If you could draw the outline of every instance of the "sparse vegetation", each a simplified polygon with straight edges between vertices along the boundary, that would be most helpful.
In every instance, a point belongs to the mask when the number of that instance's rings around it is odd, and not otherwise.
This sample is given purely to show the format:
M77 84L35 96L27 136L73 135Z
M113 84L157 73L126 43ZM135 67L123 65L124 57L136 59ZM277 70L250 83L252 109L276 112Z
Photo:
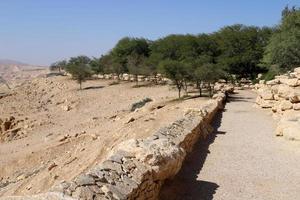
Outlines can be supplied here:
M176 86L180 96L183 88L188 94L188 85L195 85L201 97L203 86L207 87L212 96L211 85L221 77L227 81L238 81L242 78L255 79L259 73L265 73L262 78L266 79L270 79L280 72L287 70L300 65L300 54L298 47L300 35L300 30L298 26L300 13L299 9L295 7L290 8L286 7L282 13L282 23L277 27L273 28L265 27L261 28L253 26L247 26L239 24L224 27L212 34L186 35L170 35L155 41L151 41L143 38L134 38L126 37L121 39L111 51L99 58L95 58L91 59L85 56L74 57L68 61L61 61L53 64L51 68L60 70L65 69L76 68L76 75L81 70L83 74L75 76L80 83L93 73L96 74L107 73L117 75L118 82L122 74L127 73L133 75L137 85L138 83L138 75L150 76L154 77L154 83L158 83L157 75L160 72L166 77L172 80ZM77 66L79 62L81 67Z

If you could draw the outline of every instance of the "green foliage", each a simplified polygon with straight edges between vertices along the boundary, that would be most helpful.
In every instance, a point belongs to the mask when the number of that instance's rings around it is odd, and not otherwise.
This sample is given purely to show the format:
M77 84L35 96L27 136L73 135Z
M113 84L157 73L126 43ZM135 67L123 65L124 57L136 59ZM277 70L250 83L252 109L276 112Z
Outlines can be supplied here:
M87 78L91 77L92 73L90 66L90 65L82 63L77 63L79 64L69 64L66 69L66 71L72 75L72 78L78 82L80 86L80 89L82 89L82 82L86 81L87 79Z
M148 73L147 70L147 69L144 64L145 64L145 57L144 55L140 55L136 53L134 53L127 57L128 62L127 65L128 65L128 69L129 73L135 75L135 80L137 84L138 82L138 75L144 75Z
M221 53L218 59L218 63L226 67L227 73L234 74L241 78L244 77L252 77L257 75L261 70L259 66L260 61L262 58L264 50L264 47L268 41L271 33L271 29L265 28L259 29L261 28L241 25L237 24L239 25L228 26L221 29L216 35L218 43Z
M91 70L94 72L92 73L99 74L104 72L104 66L101 62L101 59L100 58L96 58L94 57L90 62Z
M263 80L269 81L270 80L274 79L276 75L278 75L282 72L280 68L278 66L274 65L270 67L269 67L267 72L263 74L264 75L260 78Z
M284 72L300 65L300 50L299 46L300 42L300 9L293 7L290 10L287 6L282 13L282 19L281 23L277 28L275 32L272 36L268 45L266 51L264 58L264 62L270 65L274 64L279 66Z
M67 65L67 61L65 60L61 60L63 61L58 61L52 64L51 63L50 70L53 71L57 71L61 72L59 71L64 70Z
M128 61L128 57L133 54L148 56L149 54L149 43L146 39L140 38L132 38L126 37L122 39L121 39L112 50L111 53L112 58L114 63L117 64L123 68L118 71L120 71L124 72L128 71L128 64L127 66Z
M68 65L73 65L86 64L90 64L91 60L89 57L82 55L75 57L71 57L68 62Z
M184 82L187 76L188 76L187 69L187 65L182 62L177 61L173 60L165 60L161 62L159 68L160 66L160 71L168 78L172 80L176 86L178 90L178 95L180 99L181 93L181 89L183 88Z

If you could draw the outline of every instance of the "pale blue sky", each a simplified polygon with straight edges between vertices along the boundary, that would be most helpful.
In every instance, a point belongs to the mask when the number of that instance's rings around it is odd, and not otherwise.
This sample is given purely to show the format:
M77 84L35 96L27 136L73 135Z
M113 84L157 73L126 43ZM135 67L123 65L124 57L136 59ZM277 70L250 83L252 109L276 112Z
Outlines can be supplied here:
M272 26L280 22L281 12L285 5L294 5L299 6L299 0L213 0L206 1L200 0L89 0L0 0L0 59L13 59L33 64L48 65L53 62L61 59L82 54L98 57L111 49L119 39L125 36L144 37L150 39L156 39L172 33L190 33L195 34L204 32L206 33L216 31L221 27L238 23L260 26Z

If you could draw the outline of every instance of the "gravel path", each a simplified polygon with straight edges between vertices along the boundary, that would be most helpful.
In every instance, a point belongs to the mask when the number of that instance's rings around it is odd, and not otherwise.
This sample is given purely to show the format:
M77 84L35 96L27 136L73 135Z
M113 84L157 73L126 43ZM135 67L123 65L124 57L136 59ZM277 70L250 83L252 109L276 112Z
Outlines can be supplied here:
M248 91L242 91L232 97L230 101L225 108L225 112L219 114L214 124L216 131L206 141L202 141L197 144L194 151L187 159L182 169L175 179L166 183L161 193L161 200L183 199L190 200L246 200L250 199L269 200L295 200L300 199L300 147L298 143L274 137L275 126L275 122L268 112L253 107L255 98L255 93Z

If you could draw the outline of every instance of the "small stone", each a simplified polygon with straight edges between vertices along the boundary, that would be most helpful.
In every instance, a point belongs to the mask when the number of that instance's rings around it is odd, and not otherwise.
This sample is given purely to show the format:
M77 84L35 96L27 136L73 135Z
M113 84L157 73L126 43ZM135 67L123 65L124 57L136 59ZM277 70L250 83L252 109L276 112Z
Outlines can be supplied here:
M132 117L125 123L128 124L132 122L135 121L135 118Z
M71 107L69 105L65 105L61 107L63 108L62 109L65 111L70 111Z
M54 168L57 167L57 164L54 162L50 164L48 168L48 171L50 171Z

